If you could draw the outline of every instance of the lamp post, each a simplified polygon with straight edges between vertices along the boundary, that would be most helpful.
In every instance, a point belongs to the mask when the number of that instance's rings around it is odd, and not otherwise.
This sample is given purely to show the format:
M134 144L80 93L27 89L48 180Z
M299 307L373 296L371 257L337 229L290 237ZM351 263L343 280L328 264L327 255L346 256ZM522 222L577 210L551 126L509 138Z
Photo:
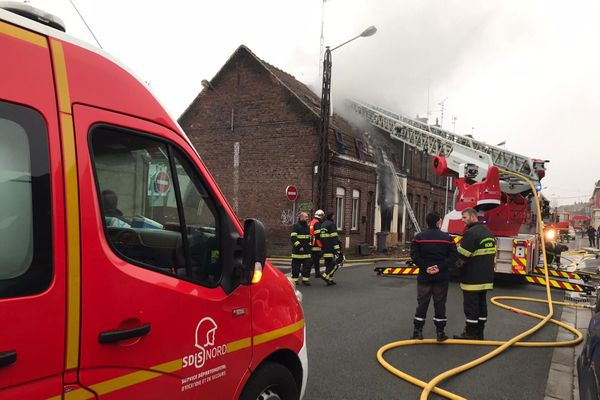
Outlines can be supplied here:
M319 130L320 136L319 180L318 185L318 208L325 209L327 202L327 186L328 164L327 158L328 152L328 143L327 139L328 135L331 105L330 98L331 76L332 61L331 60L331 52L343 46L360 37L368 37L374 35L377 31L376 26L370 26L360 34L345 42L331 49L328 45L325 51L323 65L323 73L320 116L321 118Z

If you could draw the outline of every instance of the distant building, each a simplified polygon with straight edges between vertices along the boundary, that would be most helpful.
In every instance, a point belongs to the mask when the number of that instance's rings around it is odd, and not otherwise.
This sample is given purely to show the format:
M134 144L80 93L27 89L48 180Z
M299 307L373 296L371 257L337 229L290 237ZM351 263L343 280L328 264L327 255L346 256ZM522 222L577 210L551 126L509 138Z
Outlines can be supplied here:
M596 182L590 203L591 203L591 222L593 227L598 228L600 225L600 180Z

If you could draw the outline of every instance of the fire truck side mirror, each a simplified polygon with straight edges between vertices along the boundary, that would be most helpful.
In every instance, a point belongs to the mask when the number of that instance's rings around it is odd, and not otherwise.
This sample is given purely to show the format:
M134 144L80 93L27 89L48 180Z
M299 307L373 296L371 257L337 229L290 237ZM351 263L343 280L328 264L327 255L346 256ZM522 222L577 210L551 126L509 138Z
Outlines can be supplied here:
M252 282L257 264L259 264L261 269L264 265L266 260L266 231L264 225L258 219L247 219L244 223L244 234L242 247L243 249L243 269L242 284L250 284Z

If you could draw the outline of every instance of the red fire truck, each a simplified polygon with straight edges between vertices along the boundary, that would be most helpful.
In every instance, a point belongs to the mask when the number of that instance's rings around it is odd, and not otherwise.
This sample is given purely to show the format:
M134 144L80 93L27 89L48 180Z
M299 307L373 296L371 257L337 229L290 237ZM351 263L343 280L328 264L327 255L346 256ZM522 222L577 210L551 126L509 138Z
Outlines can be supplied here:
M2 320L0 339L0 399L251 399L276 398L294 400L302 397L307 379L307 356L303 313L297 292L283 274L265 261L265 229L259 221L247 220L242 226L185 134L143 83L130 74L124 66L100 50L62 33L62 21L26 5L3 5L0 14L0 189L0 313Z
M527 275L533 272L538 262L540 233L537 228L532 189L525 181L505 172L516 172L529 178L535 185L535 190L541 190L540 180L545 176L545 160L533 159L490 145L467 136L462 136L405 116L354 99L351 103L355 111L365 117L374 126L389 133L391 138L399 140L432 156L434 169L440 175L452 178L454 190L453 210L445 215L442 230L460 237L464 232L464 224L461 219L461 210L470 206L478 210L480 220L488 225L497 238L497 258L496 273Z

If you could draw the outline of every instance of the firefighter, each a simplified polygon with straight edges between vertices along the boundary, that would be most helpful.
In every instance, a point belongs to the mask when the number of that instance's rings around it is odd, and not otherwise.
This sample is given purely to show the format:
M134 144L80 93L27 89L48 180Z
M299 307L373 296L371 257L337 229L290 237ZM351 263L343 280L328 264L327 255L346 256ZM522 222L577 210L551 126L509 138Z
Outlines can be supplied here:
M426 220L428 229L416 235L411 244L410 251L411 259L419 269L419 274L417 280L417 307L414 318L414 324L413 339L423 339L423 328L431 297L433 296L435 313L433 319L436 330L437 341L443 341L449 338L445 334L446 319L446 300L448 291L449 273L449 268L455 265L458 255L455 244L451 236L441 231L440 227L442 222L440 215L434 212L427 215Z
M595 247L596 245L595 240L596 232L595 228L591 225L590 226L587 230L587 231L589 242L590 247Z
M324 260L325 268L325 273L321 275L322 279L327 283L327 286L335 285L336 283L333 279L334 274L340 266L344 258L342 253L336 225L334 221L334 212L328 212L324 221L322 222L320 231L318 237L322 243L322 256Z
M455 339L483 340L485 323L487 322L487 304L486 295L488 290L492 290L495 266L496 252L496 239L486 225L478 221L476 209L466 207L462 212L462 219L467 228L458 248L459 258L456 264L460 271L460 286L463 292L464 306L464 311L466 318L466 324L464 332L460 335L455 335Z
M309 224L311 240L311 261L315 271L315 278L321 277L320 268L320 264L322 245L321 241L317 237L320 232L322 222L325 215L323 210L319 209L314 213L314 217Z
M561 253L568 250L568 246L554 242L549 242L545 242L546 256L546 260L548 265L556 264L558 267L561 263L560 259L561 257Z
M302 284L310 287L310 271L311 267L310 262L311 253L310 242L310 233L308 225L308 215L305 211L298 214L298 221L293 225L290 237L292 245L292 279L296 285L298 282L300 273L302 276Z

